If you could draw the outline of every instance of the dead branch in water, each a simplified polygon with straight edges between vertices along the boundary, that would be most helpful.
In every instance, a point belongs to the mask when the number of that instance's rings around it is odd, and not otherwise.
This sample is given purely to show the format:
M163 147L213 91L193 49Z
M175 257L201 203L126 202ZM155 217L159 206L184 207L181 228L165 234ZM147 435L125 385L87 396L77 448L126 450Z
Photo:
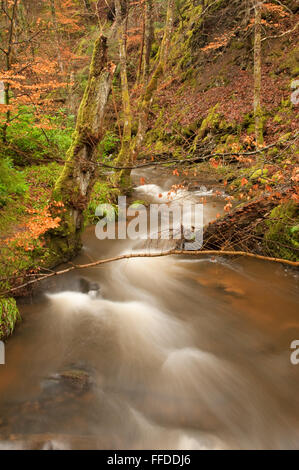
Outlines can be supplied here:
M265 256L243 251L229 251L213 250L191 251L173 249L168 251L156 253L137 253L125 254L110 258L98 260L94 262L86 264L74 264L70 267L66 268L62 270L40 275L41 276L16 287L12 288L7 291L2 293L1 295L6 295L52 277L62 275L75 270L84 269L101 266L102 265L117 261L129 259L144 258L156 258L174 255L195 256L234 256L232 257L240 256L267 261L285 264L294 267L299 267L299 261L293 261L277 258Z

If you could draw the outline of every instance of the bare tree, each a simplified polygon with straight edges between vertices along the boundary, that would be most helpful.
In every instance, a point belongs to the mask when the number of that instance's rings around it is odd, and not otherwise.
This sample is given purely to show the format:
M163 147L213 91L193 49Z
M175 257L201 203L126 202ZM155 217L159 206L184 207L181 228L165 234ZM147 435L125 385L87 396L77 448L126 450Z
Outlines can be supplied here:
M63 74L64 71L63 62L61 56L60 47L60 43L58 27L56 11L55 2L55 0L50 0L50 6L52 19L53 23L55 38L57 46L57 52L58 62L60 69Z
M14 41L14 36L16 21L17 10L18 0L14 0L10 7L9 3L2 0L1 3L1 9L5 16L5 20L7 24L7 39L6 48L0 47L0 51L4 54L5 58L5 70L8 72L12 69L12 60ZM2 128L2 134L3 142L7 142L7 129L10 119L10 109L8 108L6 112L6 119L4 124ZM7 107L10 105L10 84L7 80L4 83L4 103Z

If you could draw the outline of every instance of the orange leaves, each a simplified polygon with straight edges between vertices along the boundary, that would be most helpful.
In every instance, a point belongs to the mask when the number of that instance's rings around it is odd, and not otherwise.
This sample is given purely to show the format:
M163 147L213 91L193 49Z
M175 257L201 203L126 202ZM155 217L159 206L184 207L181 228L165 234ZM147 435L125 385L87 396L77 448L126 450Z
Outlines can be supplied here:
M35 58L36 62L31 66L32 71L39 75L39 76L44 75L53 75L56 73L57 65L55 61L52 61L41 57L37 57Z
M39 238L51 229L58 228L61 221L61 218L58 216L53 216L50 211L50 206L46 206L40 211L33 209L27 208L26 212L31 215L28 221L24 225L23 229L17 235L10 239L6 239L6 243L13 242L17 247L22 248L26 251L33 251L36 247L36 241L39 240L39 244L40 246L42 244L42 240ZM64 204L60 201L56 202L52 202L52 206L60 211L64 208Z
M64 203L61 201L52 201L51 206L55 207L62 208L64 207Z
M205 52L212 50L216 50L220 48L227 45L230 40L236 33L239 28L237 28L234 30L225 32L224 34L216 38L210 43L206 46L201 49L204 53Z
M184 185L182 184L175 184L174 186L173 184L169 192L168 190L167 196L169 200L172 200L176 193L180 190L184 189ZM159 194L159 198L161 198L163 195L164 194Z
M178 176L179 178L179 174L178 169L174 169L176 170L173 170L173 174L174 176Z
M213 158L211 159L210 159L209 163L211 164L209 165L216 169L218 168L220 164L219 160L217 160Z
M274 3L263 3L262 6L263 9L267 10L272 13L274 13L281 17L284 17L289 16L289 12L288 14L285 9L282 6L273 4Z
M12 106L10 105L0 104L0 113L5 113L11 110L12 108Z
M224 199L228 202L227 203L224 208L224 211L229 212L232 208L232 201L235 199L234 196L228 196Z
M140 179L140 185L145 185L145 179L146 178L142 177Z
M244 176L241 181L241 185L242 187L246 185L248 182L248 181Z
M230 202L226 204L224 208L224 209L226 212L230 212L230 211L232 207L232 203Z

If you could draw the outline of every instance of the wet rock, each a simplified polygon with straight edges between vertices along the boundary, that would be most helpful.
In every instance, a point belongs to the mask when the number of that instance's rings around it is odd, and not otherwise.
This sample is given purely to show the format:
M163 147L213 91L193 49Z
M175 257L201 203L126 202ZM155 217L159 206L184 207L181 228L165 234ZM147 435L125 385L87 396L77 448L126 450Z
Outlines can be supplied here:
M85 293L87 294L91 292L96 292L97 294L100 290L100 287L98 283L89 281L88 279L84 278L79 278L79 289L81 293Z
M52 380L56 380L76 390L81 391L85 391L89 389L92 383L92 379L89 373L83 370L77 369L72 369L70 370L66 370L56 374L52 376Z
M46 396L54 398L55 397L64 397L65 393L67 396L69 393L73 394L84 393L90 390L91 387L94 383L94 379L91 372L77 366L71 367L61 371L55 373L51 375L42 382L42 384L44 391L44 398Z

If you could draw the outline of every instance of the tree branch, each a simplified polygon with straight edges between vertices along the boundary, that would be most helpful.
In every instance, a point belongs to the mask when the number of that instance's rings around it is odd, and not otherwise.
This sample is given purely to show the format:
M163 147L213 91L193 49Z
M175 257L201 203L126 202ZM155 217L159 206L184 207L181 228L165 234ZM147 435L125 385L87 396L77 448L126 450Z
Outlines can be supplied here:
M72 265L71 267L58 271L47 274L43 274L38 278L29 281L19 286L10 289L2 293L1 295L7 295L46 279L68 273L77 269L77 270L96 267L113 262L127 259L146 258L156 258L174 255L179 256L183 255L186 256L228 256L237 257L241 256L256 259L272 262L280 263L295 267L299 267L299 261L292 261L284 259L269 257L248 252L242 251L232 251L210 250L194 251L178 250L174 249L168 251L156 253L137 253L125 254L110 258L95 261L91 263L85 264Z

